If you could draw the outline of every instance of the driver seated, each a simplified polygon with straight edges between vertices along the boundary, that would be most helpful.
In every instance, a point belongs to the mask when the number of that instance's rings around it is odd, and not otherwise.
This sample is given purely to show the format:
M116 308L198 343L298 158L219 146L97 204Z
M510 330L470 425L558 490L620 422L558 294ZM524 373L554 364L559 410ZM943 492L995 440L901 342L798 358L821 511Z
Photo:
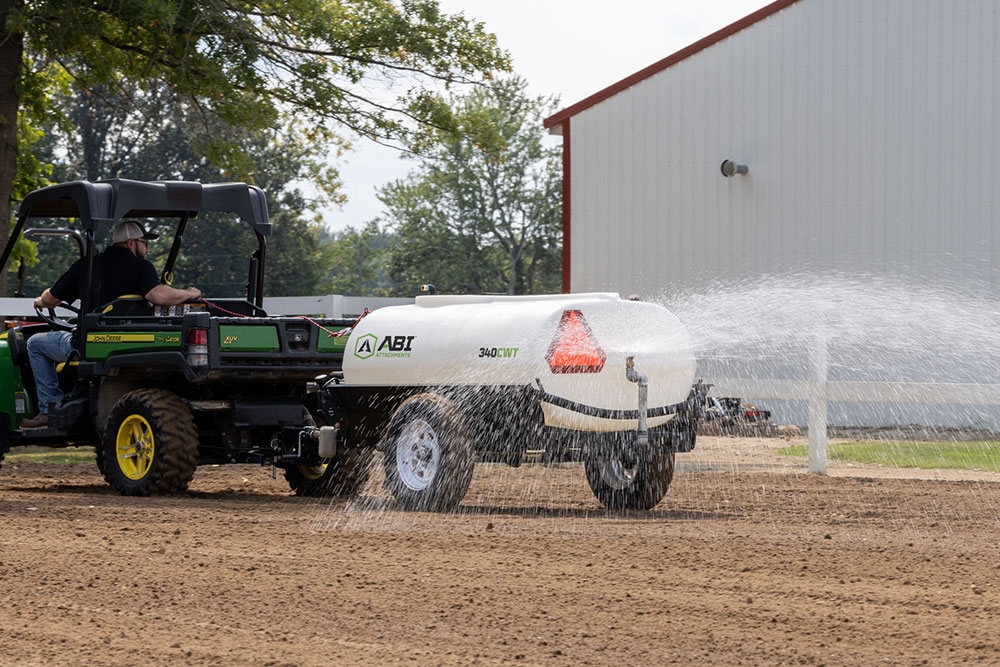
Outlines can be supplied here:
M149 240L157 238L158 234L147 232L138 222L129 220L119 223L112 231L112 244L95 259L95 278L100 279L99 304L109 303L123 294L143 294L146 300L155 305L166 306L175 305L200 298L202 292L194 286L181 290L160 283L155 268L146 258ZM71 331L49 331L30 336L27 343L28 355L38 394L38 415L21 421L21 428L43 428L48 426L48 411L64 398L58 383L56 368L59 363L67 361L72 353ZM80 288L85 283L86 258L80 258L51 287L45 290L33 303L37 309L53 308L60 303L70 304L80 298Z

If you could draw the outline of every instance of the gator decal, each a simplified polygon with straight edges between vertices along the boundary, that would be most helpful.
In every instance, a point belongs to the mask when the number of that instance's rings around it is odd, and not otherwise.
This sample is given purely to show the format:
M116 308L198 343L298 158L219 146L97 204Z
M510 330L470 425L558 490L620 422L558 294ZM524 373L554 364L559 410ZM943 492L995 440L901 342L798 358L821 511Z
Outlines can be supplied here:
M219 325L219 346L222 352L279 352L279 345L277 331L274 326L257 326Z

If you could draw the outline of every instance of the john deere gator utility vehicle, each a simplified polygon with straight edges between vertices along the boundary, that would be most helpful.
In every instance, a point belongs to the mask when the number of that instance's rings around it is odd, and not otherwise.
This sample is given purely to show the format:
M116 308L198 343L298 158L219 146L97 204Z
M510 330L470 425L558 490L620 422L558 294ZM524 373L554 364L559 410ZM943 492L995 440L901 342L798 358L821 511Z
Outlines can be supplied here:
M0 337L0 459L12 447L94 445L98 465L109 484L126 496L176 492L186 488L198 465L249 462L281 467L292 489L299 494L353 493L364 480L370 450L339 448L327 441L327 451L339 449L339 455L319 458L319 439L336 437L335 425L317 424L314 379L340 370L346 338L329 335L349 327L354 320L269 317L262 307L267 240L272 231L262 190L243 183L147 182L117 179L97 182L69 182L36 190L24 198L0 263L6 276L14 245L20 237L65 235L86 261L80 300L10 323ZM123 295L109 303L98 303L98 257L116 223L136 217L171 241L157 270L166 284L183 254L185 233L197 225L238 218L244 231L257 241L249 257L244 297L193 302L168 308L154 307L138 295ZM26 346L32 336L55 329L72 331L73 355L59 370L64 401L50 407L48 428L21 429L21 422L37 412L37 398Z

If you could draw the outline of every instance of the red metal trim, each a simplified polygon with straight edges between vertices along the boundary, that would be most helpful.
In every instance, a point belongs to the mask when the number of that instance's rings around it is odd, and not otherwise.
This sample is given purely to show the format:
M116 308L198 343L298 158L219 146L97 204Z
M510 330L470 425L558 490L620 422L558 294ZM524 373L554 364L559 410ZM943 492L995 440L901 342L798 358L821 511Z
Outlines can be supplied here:
M563 234L562 257L562 293L569 293L571 289L570 282L571 257L570 253L571 239L571 170L570 153L571 149L570 140L570 121L567 117L562 123L562 134L563 138L562 149L563 170L562 191L562 230Z
M544 120L544 127L549 128L566 121L572 116L665 69L724 39L800 0L778 0L657 62L635 73L567 108L560 111ZM568 126L564 124L564 132Z

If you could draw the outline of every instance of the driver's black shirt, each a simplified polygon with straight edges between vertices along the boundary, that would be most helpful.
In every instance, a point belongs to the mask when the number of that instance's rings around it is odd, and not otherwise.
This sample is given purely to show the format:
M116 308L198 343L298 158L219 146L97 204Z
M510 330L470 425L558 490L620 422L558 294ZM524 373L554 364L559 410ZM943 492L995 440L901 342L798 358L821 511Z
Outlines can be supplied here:
M144 296L160 282L152 264L147 260L136 257L128 248L117 246L110 246L94 260L97 267L95 273L100 279L99 299L95 307L108 303L123 295L132 294ZM66 304L81 298L86 272L86 258L81 258L75 262L56 282L50 289L51 294Z

